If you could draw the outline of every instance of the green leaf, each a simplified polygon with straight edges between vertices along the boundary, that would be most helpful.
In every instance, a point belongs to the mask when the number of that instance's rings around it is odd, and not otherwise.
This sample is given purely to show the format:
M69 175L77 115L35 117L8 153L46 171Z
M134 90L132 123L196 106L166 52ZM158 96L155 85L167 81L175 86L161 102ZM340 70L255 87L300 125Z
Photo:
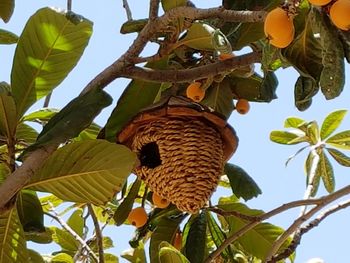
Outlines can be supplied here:
M101 129L101 128L98 124L94 123L92 123L92 124L81 132L78 137L77 137L74 139L79 141L83 140L95 139L97 138L99 133Z
M228 163L226 163L224 169L225 174L228 176L233 193L238 197L241 197L246 201L258 196L258 195L262 193L261 189L259 187L253 179L253 178L249 176L249 174L240 167L236 165Z
M341 149L350 150L350 130L345 130L347 131L340 132L330 137L326 140L326 143L331 145L337 148Z
M300 111L303 111L307 109L311 106L313 96L315 96L319 89L319 88L314 79L310 77L299 76L295 84L294 91L294 96L295 104L296 108Z
M114 247L113 240L109 237L104 236L102 241L104 250L106 250L110 248L113 248ZM90 247L94 252L98 252L98 247L96 239L91 242Z
M160 263L190 263L190 261L179 251L173 247L167 242L161 242L160 247L159 255L159 259Z
M136 197L138 194L141 184L141 180L137 179L136 179L131 188L128 194L121 203L118 207L113 217L117 226L119 226L124 223L133 207L134 201Z
M213 51L217 50L216 49L213 43L213 40L216 29L209 25L205 23L201 22L194 22L191 26L187 31L187 33L184 38L177 42L175 45L177 47L181 45L185 45L189 47L198 50Z
M303 132L297 133L297 131L293 132L289 131L291 132L285 131L275 130L270 133L270 140L276 143L290 145L299 143L304 142L306 142L305 136L301 133Z
M344 117L347 112L347 110L338 110L329 114L324 120L322 124L320 133L321 135L321 140L323 140L327 138L329 136L338 128L342 121Z
M335 181L333 169L331 164L328 158L322 150L319 154L320 159L317 167L317 171L316 173L321 176L322 179L325 187L328 192L331 193L334 191L335 187Z
M32 263L45 263L44 259L43 258L39 253L34 250L30 249L28 249L29 261L27 262Z
M11 32L6 30L0 29L0 44L12 44L17 43L18 39L18 36L15 34Z
M216 248L220 246L226 239L227 237L225 233L220 227L214 218L211 213L207 212L206 214L207 218L207 223L209 232L213 240L216 247ZM233 251L232 251L230 246L229 246L225 248L221 254L223 258L227 260L228 259L233 258Z
M146 19L141 19L133 20L129 20L122 24L120 31L121 34L125 34L139 32L143 29L148 22L148 18Z
M104 257L105 263L118 263L119 261L118 257L112 254L108 253L104 253Z
M310 139L311 143L314 145L318 144L320 141L320 134L318 125L316 121L312 121L307 124L306 136L307 135Z
M135 116L139 113L139 111L147 106L151 105L154 101L157 95L161 85L161 83L148 82L141 80L132 80L124 90L108 120L105 129L105 135L106 139L114 142L116 134ZM147 67L157 69L164 69L167 65L167 58L154 62L148 63L144 66Z
M52 232L50 228L45 228L45 231L43 232L25 232L25 238L30 241L41 244L48 244L52 242L53 241L52 236L53 233Z
M101 206L94 206L93 204L93 209L99 222L103 224L114 225L115 225L115 222L113 218L114 212L116 210L117 206L111 202L109 202L105 205Z
M112 198L121 188L126 178L130 173L135 163L136 158L135 153L131 152L127 147L102 140L88 140L80 142L74 142L59 149L50 156L39 170L25 187L40 191L49 192L64 200L81 203L103 204Z
M0 135L6 136L7 138L11 138L14 136L17 123L16 116L16 107L15 102L13 98L7 88L9 88L8 84L4 82L1 82L0 85Z
M322 62L323 68L320 77L320 82L321 90L323 94L327 100L332 99L340 95L343 90L345 82L345 75L344 52L342 44L338 38L338 34L336 28L332 25L328 16L326 13L314 8L315 15L313 25L313 32L320 35L319 39L322 47Z
M52 234L53 241L57 244L64 250L66 250L72 252L76 252L76 251L79 247L80 243L74 238L72 234L65 230L55 227L51 227L50 229L52 230L53 236Z
M350 32L348 31L338 30L339 37L341 41L343 46L344 52L345 57L348 63L350 63Z
M184 217L180 216L174 217L170 217L164 216L160 218L157 221L156 227L152 234L150 241L149 253L150 255L150 262L155 263L160 263L159 259L159 255L160 245L162 241L172 242L173 239L178 229L180 224Z
M51 118L59 112L59 110L58 109L50 108L44 108L37 111L35 111L27 115L23 116L24 117L20 120L23 121L28 121L35 122L41 124L48 122Z
M201 263L205 260L206 238L207 222L205 212L202 211L198 214L192 216L190 223L190 227L187 235L185 247L184 249L185 255L191 263Z
M306 123L306 121L300 118L296 117L289 117L285 120L284 125L284 127L287 128L297 128L301 125L305 123Z
M2 20L6 23L9 21L13 13L15 5L15 1L13 0L2 0L0 4L0 16Z
M255 227L244 234L244 235L237 239L237 242L241 245L244 250L253 256L263 260L271 248L271 247L276 240L284 231L283 229L277 226L273 225L269 223L260 223ZM234 211L239 212L245 215L256 216L262 214L262 210L249 209L246 205L238 203L233 204L219 205L220 208L229 211ZM220 216L220 220L226 220L229 225L230 230L229 235L233 234L239 230L249 222L235 216L230 216L224 218ZM289 239L282 245L282 250L289 244L290 240Z
M186 6L187 4L187 0L161 0L161 3L164 11L167 11L173 8L181 6Z
M35 129L28 125L24 123L19 123L16 130L16 139L21 143L25 143L26 145L30 145L35 143L37 139L38 135L38 133Z
M121 254L121 257L127 260L132 263L145 263L147 262L145 253L144 246L143 242L139 242L139 243L138 247L125 251Z
M83 213L83 209L79 208L80 209L75 210L68 219L67 222L67 223L74 231L76 233L81 237L83 237L84 224Z
M233 93L232 93L229 80L225 79L221 82L213 85L207 90L205 99L201 102L203 104L211 108L224 116L228 119L234 109L233 98Z
M61 13L49 8L44 8L37 11L28 21L21 35L16 48L11 76L12 91L17 105L17 115L19 119L29 107L39 99L50 93L56 86L60 84L77 63L87 45L92 32L92 23L84 18L79 17L79 21L72 22L73 13Z
M24 232L17 213L16 209L14 208L0 214L0 262L7 263L17 263L28 262L28 257L25 238L24 237Z
M63 253L59 253L55 255L51 258L51 259L50 263L74 263L72 256L68 255L70 254Z
M327 150L332 157L341 165L346 167L350 167L350 157L347 156L341 152L335 149L326 147Z
M40 198L40 201L44 212L49 212L51 209L51 207L55 208L56 207L63 203L63 201L64 200L60 199L54 195L51 194Z
M25 189L20 191L17 197L16 205L19 217L22 225L25 232L45 232L44 221L44 216L42 207L37 195L35 191Z
M42 131L39 135L36 143L27 148L23 156L29 152L34 150L42 146L52 144L59 144L64 142L79 135L79 133L90 125L93 120L101 111L104 108L111 104L112 100L111 96L102 90L98 89L94 89L74 99L70 102L58 113L52 117L44 127Z
M313 164L313 163L315 160L315 155L310 151L305 161L304 167L306 175L306 186L308 186L310 182L309 183L311 173L311 169L312 165L318 165L318 162L317 164ZM311 183L312 184L311 197L314 197L316 194L318 190L320 181L321 175L317 173L317 168L316 171L314 175L313 180Z

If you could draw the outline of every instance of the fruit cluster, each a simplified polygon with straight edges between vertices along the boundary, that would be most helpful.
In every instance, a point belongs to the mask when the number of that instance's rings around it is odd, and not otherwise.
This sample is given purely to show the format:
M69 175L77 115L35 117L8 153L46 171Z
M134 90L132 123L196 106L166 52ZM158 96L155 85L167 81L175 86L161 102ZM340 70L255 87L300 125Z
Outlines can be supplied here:
M346 31L350 29L350 0L338 0L334 1L330 0L309 0L310 3L316 6L323 6L330 5L329 12L329 16L334 25L340 29Z

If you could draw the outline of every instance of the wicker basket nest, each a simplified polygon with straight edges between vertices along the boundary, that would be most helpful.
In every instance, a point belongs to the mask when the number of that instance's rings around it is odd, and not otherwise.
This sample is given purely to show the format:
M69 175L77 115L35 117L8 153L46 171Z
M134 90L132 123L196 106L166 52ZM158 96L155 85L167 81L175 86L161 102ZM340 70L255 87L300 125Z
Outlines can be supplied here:
M238 139L233 130L222 117L208 108L182 97L170 97L166 101L146 109L137 115L117 136L117 142L125 144L138 154L141 165L135 169L135 174L145 181L151 190L176 205L179 210L191 213L195 213L205 205L216 188L226 160L230 158L237 148Z

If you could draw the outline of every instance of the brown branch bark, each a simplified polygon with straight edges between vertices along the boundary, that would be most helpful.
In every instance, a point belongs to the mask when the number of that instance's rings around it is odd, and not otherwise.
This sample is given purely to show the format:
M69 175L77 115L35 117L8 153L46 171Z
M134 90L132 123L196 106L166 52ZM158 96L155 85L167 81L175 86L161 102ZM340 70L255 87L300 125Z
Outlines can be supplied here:
M151 21L157 18L158 16L159 6L160 0L151 0L150 2L150 6L149 17L150 21Z

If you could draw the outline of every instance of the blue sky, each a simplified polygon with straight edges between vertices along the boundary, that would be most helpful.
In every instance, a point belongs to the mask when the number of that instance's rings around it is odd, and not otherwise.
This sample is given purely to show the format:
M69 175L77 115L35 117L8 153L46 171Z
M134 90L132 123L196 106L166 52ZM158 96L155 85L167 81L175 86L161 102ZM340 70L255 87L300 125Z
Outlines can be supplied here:
M302 146L282 146L269 141L269 131L283 128L284 119L289 116L298 116L307 120L316 120L320 122L328 113L337 109L345 109L349 107L350 97L350 81L346 81L344 92L337 98L327 102L320 93L316 95L312 106L305 112L299 112L294 105L294 84L298 76L295 70L291 69L277 70L279 81L277 92L279 98L268 104L252 103L250 112L246 115L240 115L235 112L231 115L229 122L235 129L240 140L238 151L229 161L242 167L256 180L263 192L261 196L247 202L248 206L266 211L287 202L302 198L305 190L305 176L303 168L303 163L306 157L306 153L302 153L286 167L284 165L287 158L296 152ZM94 32L84 55L76 67L54 93L51 102L51 107L62 108L66 103L79 94L81 90L90 80L127 50L135 35L120 35L119 30L126 17L121 1L110 0L96 1L74 0L73 5L73 11L82 15L94 22ZM313 257L321 257L328 263L348 261L348 239L350 232L347 226L350 210L344 210L326 219L321 225L304 236L297 251L296 263L304 262ZM65 9L66 1L32 1L18 1L13 17L7 25L0 21L0 27L13 32L19 35L29 17L38 9L45 6L53 6ZM116 248L110 251L118 253L128 248L128 241L132 236L133 227L120 227L106 232L113 238ZM125 79L119 79L110 84L106 89L115 99L113 105L102 112L96 120L100 125L104 124L122 91L129 81ZM0 73L0 81L9 81L14 46L0 46L2 65ZM273 218L268 221L283 227L288 227L299 213L299 209L294 209ZM148 1L130 0L129 2L134 18L145 18L148 13ZM337 189L350 182L350 170L334 165ZM198 7L211 7L220 5L220 1L200 1L195 1ZM345 120L339 130L350 129L350 116L346 116ZM38 246L37 248L46 253L52 250L52 246ZM230 193L220 189L214 194L214 198ZM30 109L30 111L42 107L42 100ZM326 194L322 185L319 191L319 195ZM350 69L348 64L345 70L349 77Z

